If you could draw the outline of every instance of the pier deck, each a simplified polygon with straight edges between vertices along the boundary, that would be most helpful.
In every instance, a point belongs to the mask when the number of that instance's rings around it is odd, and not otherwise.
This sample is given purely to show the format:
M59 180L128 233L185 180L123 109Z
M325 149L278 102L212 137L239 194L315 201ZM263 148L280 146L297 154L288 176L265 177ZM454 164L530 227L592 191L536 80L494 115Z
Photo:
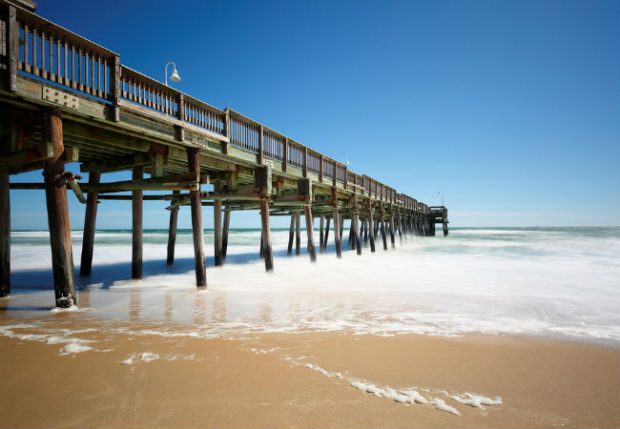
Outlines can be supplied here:
M273 269L269 221L271 215L291 215L289 254L294 246L299 254L301 214L305 217L309 258L316 260L313 226L315 216L320 218L319 251L325 251L331 222L337 257L341 256L344 219L351 219L349 245L361 254L362 242L370 240L371 251L375 251L375 238L381 237L384 249L395 245L394 234L434 235L435 223L442 223L447 234L447 208L430 207L372 177L349 170L346 165L233 110L216 108L123 65L120 55L55 24L27 9L28 1L0 1L0 297L10 294L10 189L44 189L46 194L57 306L67 306L74 302L73 265L67 198L75 196L86 208L80 275L91 273L97 206L103 200L130 200L132 204L133 245L132 278L142 277L142 200L162 200L168 203L170 223L167 263L173 263L177 219L180 206L191 206L197 286L207 287L201 206L214 206L215 265L224 264L231 213L238 210L260 210L262 230L261 251L267 271ZM10 175L41 169L45 180L41 183L11 183ZM131 171L131 180L105 182L105 174L124 170ZM79 163L80 172L87 173L87 181L64 170L67 163ZM144 190L161 193L143 195Z

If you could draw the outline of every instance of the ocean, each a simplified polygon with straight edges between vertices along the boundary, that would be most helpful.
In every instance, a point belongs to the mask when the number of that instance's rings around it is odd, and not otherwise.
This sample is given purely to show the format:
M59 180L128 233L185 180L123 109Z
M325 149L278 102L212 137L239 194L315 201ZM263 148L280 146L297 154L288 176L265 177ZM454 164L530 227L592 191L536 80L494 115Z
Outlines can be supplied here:
M318 262L311 263L305 249L305 234L302 230L302 255L286 256L288 229L272 230L275 271L267 274L258 255L260 235L259 229L233 229L230 233L227 261L223 267L213 267L213 231L205 231L208 290L195 290L191 230L178 230L176 260L172 267L166 266L167 230L145 230L144 235L144 279L139 281L130 281L131 235L130 230L103 230L96 233L92 277L77 277L81 248L81 232L72 232L80 310L97 320L135 321L165 335L173 325L175 334L184 333L191 336L224 337L260 332L347 331L361 334L392 335L407 333L447 336L459 336L467 333L539 335L618 344L620 338L620 227L559 228L451 228L449 237L396 237L396 248L384 251L379 241L374 255L367 246L360 257L346 247L341 260L336 258L330 230L330 243L325 254L318 254L318 231L314 231ZM49 237L47 231L14 231L12 235L12 298L6 304L6 310L17 317L54 315Z

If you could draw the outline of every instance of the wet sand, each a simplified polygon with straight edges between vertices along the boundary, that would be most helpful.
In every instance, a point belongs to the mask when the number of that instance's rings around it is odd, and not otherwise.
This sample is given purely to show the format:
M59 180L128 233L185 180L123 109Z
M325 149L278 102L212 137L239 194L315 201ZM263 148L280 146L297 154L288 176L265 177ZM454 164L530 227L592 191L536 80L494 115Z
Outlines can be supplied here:
M339 332L278 333L234 336L226 338L194 338L185 328L169 326L165 337L133 322L129 334L127 321L98 321L80 314L58 314L54 320L28 328L29 318L13 318L6 314L0 315L0 398L0 428L258 428L291 427L306 428L527 427L620 428L620 347L527 337L479 335L450 338L408 334L386 337ZM404 404L354 388L352 381L362 381L384 389L414 388L429 402L438 397L461 415L440 411L434 404ZM502 404L474 407L457 402L450 397L468 392L494 399L501 397ZM69 343L93 348L79 353L60 353Z

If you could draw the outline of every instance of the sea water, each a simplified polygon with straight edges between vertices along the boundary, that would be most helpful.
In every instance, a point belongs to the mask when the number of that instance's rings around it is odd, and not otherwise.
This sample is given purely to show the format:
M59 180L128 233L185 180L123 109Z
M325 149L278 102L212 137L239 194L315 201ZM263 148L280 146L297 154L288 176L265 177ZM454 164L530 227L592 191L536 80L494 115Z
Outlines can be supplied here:
M345 232L343 259L337 259L330 230L330 244L324 254L318 252L318 231L314 231L318 257L316 263L311 263L305 249L305 234L302 230L302 255L286 256L288 230L276 229L272 231L275 271L268 274L258 254L261 231L252 229L234 229L230 231L228 254L224 267L213 267L213 232L205 231L208 290L196 291L191 230L178 230L175 265L166 267L167 230L145 230L144 235L144 279L131 281L131 232L126 230L97 231L92 276L85 278L76 277L79 307L96 319L147 324L160 334L177 335L214 337L256 332L282 332L343 330L361 334L392 335L407 333L453 336L471 333L549 335L615 343L620 341L620 227L598 228L452 228L448 237L396 236L396 247L384 250L379 236L374 254L366 244L360 257L348 249ZM40 311L53 304L51 261L48 232L44 231L14 231L11 238L12 296L1 302L6 314L18 317L54 317L53 313ZM79 269L81 232L73 232L75 271Z

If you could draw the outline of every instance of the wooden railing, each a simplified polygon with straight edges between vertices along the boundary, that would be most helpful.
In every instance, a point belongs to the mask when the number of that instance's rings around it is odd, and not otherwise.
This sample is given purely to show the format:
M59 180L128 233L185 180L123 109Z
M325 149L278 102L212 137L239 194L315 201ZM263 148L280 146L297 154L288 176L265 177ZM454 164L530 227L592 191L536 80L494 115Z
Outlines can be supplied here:
M324 159L323 172L324 176L329 178L333 178L334 176L334 163L330 160L328 160Z
M17 58L17 70L63 85L83 93L104 99L110 99L114 90L116 54L38 16L18 8L16 18L19 40Z
M283 162L283 169L288 165L303 169L304 174L311 173L318 175L320 180L345 186L349 183L360 186L368 194L386 201L400 201L413 207L426 207L410 197L399 194L369 177L359 175L349 170L346 166L230 109L221 110L177 90L121 64L119 55L49 21L33 13L0 0L0 55L9 74L9 90L16 91L15 76L19 74L45 80L118 107L120 100L126 100L153 112L211 132L238 148L256 154L259 162L265 157ZM119 121L120 117L116 108L113 119Z
M179 97L177 92L158 82L142 74L122 65L121 70L121 78L120 85L122 98L124 98L158 112L175 117L179 117Z

